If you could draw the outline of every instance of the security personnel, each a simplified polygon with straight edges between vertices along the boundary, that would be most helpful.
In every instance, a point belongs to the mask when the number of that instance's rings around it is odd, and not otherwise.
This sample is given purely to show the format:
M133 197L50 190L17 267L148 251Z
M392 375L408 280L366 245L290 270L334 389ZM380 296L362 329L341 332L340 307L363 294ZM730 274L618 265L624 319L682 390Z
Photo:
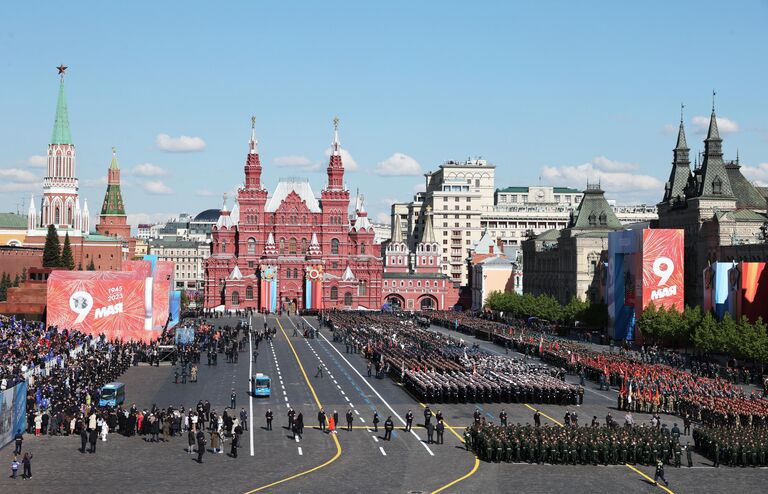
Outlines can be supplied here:
M389 415L385 422L384 426L385 432L384 440L391 441L392 430L394 429L394 424L390 416Z
M353 420L354 418L353 413L351 409L349 409L346 413L347 431L352 431L353 424Z
M292 430L294 425L296 412L293 408L289 408L288 413L287 411L288 421L288 426L289 430Z
M436 427L437 437L437 444L443 444L444 432L445 428L444 424L442 420L439 420Z
M507 413L503 408L499 414L500 424L502 427L506 427L507 425Z
M273 413L271 409L268 409L265 414L266 422L266 430L271 431L272 429Z
M406 421L406 425L405 430L407 432L411 431L414 416L411 410L409 409L405 417Z
M431 418L432 418L432 414L431 409L427 406L424 411L425 428L426 426L427 428L430 424Z
M374 412L373 419L374 428L374 432L378 432L378 424L380 421L379 416L377 412Z

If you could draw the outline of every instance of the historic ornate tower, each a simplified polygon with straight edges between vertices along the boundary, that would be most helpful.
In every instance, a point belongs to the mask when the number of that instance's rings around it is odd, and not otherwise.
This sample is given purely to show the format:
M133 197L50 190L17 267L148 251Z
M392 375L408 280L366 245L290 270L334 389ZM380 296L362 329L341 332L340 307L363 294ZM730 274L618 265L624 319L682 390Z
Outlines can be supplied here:
M321 191L322 219L323 226L321 242L322 250L330 264L326 266L326 271L340 277L346 265L346 260L349 254L350 246L344 242L334 242L334 239L341 239L347 237L349 225L348 209L350 196L343 183L344 171L338 134L339 119L334 117L334 135L327 173L328 180L326 188Z
M47 164L47 173L43 181L43 196L41 202L41 220L39 226L44 227L53 223L57 228L69 228L82 232L87 232L88 224L87 219L83 220L83 216L80 208L78 194L78 181L76 177L76 155L70 132L64 86L64 78L66 66L60 65L58 69L60 77L60 85L54 127L51 141L48 147Z
M101 211L99 222L96 226L96 231L103 235L120 237L125 240L130 239L130 225L127 224L127 219L120 188L120 171L116 155L116 151L114 147L112 150L113 154L108 173L108 184L104 200Z

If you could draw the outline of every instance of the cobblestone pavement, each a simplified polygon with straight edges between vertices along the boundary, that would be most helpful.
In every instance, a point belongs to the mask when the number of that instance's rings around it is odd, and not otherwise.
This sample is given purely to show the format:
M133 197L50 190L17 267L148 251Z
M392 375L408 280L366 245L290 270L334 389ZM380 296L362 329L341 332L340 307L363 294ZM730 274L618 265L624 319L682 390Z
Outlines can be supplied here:
M231 388L238 393L236 409L243 407L252 414L253 429L245 432L238 458L206 453L200 465L185 451L186 437L175 437L168 443L148 443L138 437L127 438L111 433L107 442L98 442L97 454L80 454L78 437L26 437L23 448L34 453L32 480L9 479L13 446L0 450L8 472L0 477L0 493L21 492L45 493L116 492L126 493L191 492L247 493L268 485L262 492L310 493L391 493L432 492L468 474L472 474L442 492L529 492L533 493L616 492L664 492L627 466L568 466L480 463L476 470L474 456L464 450L459 439L446 431L445 445L425 445L423 429L415 428L413 434L402 431L400 419L410 408L419 419L423 407L392 380L365 377L365 363L361 356L345 353L344 345L332 344L327 330L316 340L293 336L294 324L317 323L314 319L269 316L267 324L278 329L274 342L261 342L253 370L271 375L273 392L270 398L248 399L249 351L241 352L238 364L225 363L222 355L217 366L200 365L199 383L174 384L171 367L132 367L124 376L128 402L141 407L176 405L193 406L199 400L209 400L218 412L228 406ZM768 480L768 469L714 469L706 459L696 455L694 468L666 469L672 493L762 492ZM477 407L491 420L504 408L511 423L532 422L533 409L523 404L435 404L432 411L442 410L448 423L460 435ZM584 404L579 407L539 406L550 424L563 419L566 409L576 409L583 424L595 415L602 420L609 411L621 422L624 414L616 410L616 392L602 391L588 381ZM318 401L330 416L336 409L343 423L347 409L353 409L355 429L337 431L338 449L334 437L317 429ZM306 429L303 439L296 443L285 428L288 405L304 414ZM391 415L397 427L390 442L370 429L374 410L384 420ZM269 407L276 414L272 432L265 430L264 414ZM236 323L237 319L216 319L213 324ZM491 351L501 350L487 342L477 342ZM253 320L256 328L263 326L262 315ZM679 420L672 416L662 416L669 425ZM636 467L652 478L652 468ZM638 424L650 417L634 414ZM320 365L324 376L316 375Z

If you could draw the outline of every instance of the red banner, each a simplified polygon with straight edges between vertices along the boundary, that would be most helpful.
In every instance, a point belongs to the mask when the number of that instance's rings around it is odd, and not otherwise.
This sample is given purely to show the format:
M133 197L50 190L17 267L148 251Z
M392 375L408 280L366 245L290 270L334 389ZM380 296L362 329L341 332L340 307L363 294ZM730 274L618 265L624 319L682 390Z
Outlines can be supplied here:
M149 342L159 337L159 332L145 330L145 322L150 316L145 298L146 280L134 278L136 273L54 271L48 279L47 294L47 325L61 328L73 329L96 336L103 334L109 339L142 341Z
M643 234L642 261L643 283L642 287L643 301L643 309L652 301L657 307L663 306L667 308L675 307L678 311L682 312L684 305L684 267L683 263L684 247L684 230L660 229L644 229Z
M126 260L122 262L122 270L124 271L133 272L137 273L137 278L148 278L152 277L152 265L151 261L139 260Z

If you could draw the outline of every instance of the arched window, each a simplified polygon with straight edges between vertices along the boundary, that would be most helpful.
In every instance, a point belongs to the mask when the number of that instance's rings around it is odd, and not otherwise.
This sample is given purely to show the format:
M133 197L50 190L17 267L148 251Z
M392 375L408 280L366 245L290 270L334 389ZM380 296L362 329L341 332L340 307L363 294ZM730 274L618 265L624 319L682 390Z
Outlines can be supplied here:
M286 268L286 279L289 279L291 276L291 270L290 268Z
M226 240L222 240L221 247L221 251L222 253L226 253Z
M424 297L420 302L420 306L421 310L432 310L434 309L434 305L433 300L431 297Z
M304 254L307 252L307 240L304 238L302 238L301 241L301 253Z
M336 255L340 254L339 253L339 243L338 239L332 239L331 242L331 254Z
M293 270L293 278L296 279L298 278L298 270L299 269L295 268Z
M285 240L286 239L282 238L280 240L279 253L282 254L280 255L285 254Z
M249 238L247 242L247 253L251 255L255 254L256 252L256 242L254 238Z
M237 291L233 291L231 297L231 302L233 306L238 306L240 302L239 292Z
M367 292L367 290L366 281L362 280L364 281L360 281L360 283L358 286L358 295L361 296L366 296Z
M334 286L335 287L331 287L330 296L331 300L337 300L338 298L338 288Z
M253 298L253 288L252 286L248 286L246 289L246 299L248 300L252 300Z
M54 224L58 225L60 222L60 209L57 205L54 210Z
M295 238L291 238L289 241L289 254L291 255L295 255L296 251L297 243Z
M346 292L344 296L344 305L349 306L353 305L352 304L352 295L350 292Z
M360 246L360 253L362 254L366 254L366 245L363 241Z

